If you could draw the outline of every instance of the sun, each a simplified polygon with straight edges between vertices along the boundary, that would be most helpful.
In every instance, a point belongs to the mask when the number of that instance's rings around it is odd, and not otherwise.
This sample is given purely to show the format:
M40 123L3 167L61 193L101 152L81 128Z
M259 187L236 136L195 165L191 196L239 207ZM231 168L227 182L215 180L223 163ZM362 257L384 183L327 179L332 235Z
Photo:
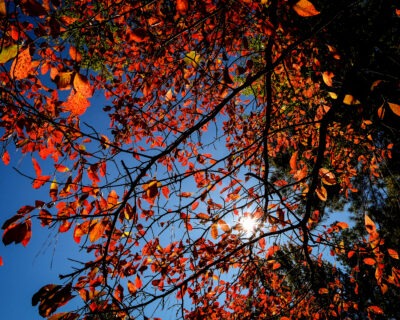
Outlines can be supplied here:
M252 235L255 231L256 228L258 224L257 220L253 218L246 216L244 217L242 217L239 222L245 234L246 233L248 235Z

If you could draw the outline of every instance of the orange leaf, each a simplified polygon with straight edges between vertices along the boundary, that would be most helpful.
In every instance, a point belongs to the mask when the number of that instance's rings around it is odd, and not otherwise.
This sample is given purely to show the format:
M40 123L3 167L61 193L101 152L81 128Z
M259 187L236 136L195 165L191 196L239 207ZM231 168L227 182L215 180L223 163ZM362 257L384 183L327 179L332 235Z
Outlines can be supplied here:
M397 251L393 249L390 249L389 247L388 251L389 255L393 258L395 259L399 259L399 255Z
M42 175L42 171L39 164L35 158L32 158L32 161L36 176L36 177L40 177Z
M11 71L11 75L14 79L19 80L26 78L27 78L31 71L32 67L32 59L30 53L29 48L27 48L19 53L12 63L10 71Z
M110 209L116 206L118 202L118 196L115 190L112 190L109 194L107 199L108 209Z
M326 168L322 168L319 170L319 174L321 177L321 181L326 185L332 185L336 184L336 178L334 174L327 169Z
M337 226L342 229L347 229L349 227L347 223L345 222L337 222L336 225Z
M65 101L63 105L64 107L66 112L70 112L72 116L79 116L85 113L86 109L90 106L90 103L86 97L80 92L73 90L70 94L66 102Z
M259 246L260 244L261 249L265 249L265 247L266 243L265 238L261 238L259 241Z
M76 49L76 47L72 46L70 46L69 52L71 59L77 61L75 62L80 62L82 60L82 56Z
M183 192L178 195L181 197L185 197L186 198L191 196L193 194L190 192Z
M377 112L377 116L378 114L379 119L383 120L385 116L385 107L383 103L378 109Z
M320 293L318 294L328 294L329 292L327 288L320 288L318 292Z
M297 169L297 163L298 151L295 151L292 155L290 161L290 167L292 171L291 171L292 173L296 171Z
M225 232L230 232L231 228L229 226L224 220L220 219L219 221L218 219L218 224L222 231L223 230Z
M196 217L199 219L205 220L209 220L210 218L211 217L207 214L203 213L198 213L200 214L196 214Z
M318 187L317 187L315 191L317 195L320 200L325 201L327 200L327 191L324 186L320 186Z
M363 261L365 264L370 265L374 265L376 263L375 259L371 258L364 258Z
M199 202L197 201L196 201L192 204L191 208L193 211L199 206Z
M397 115L398 116L400 116L400 105L388 102L388 104L393 113Z
M370 234L372 234L376 232L376 226L375 224L368 215L365 215L365 223L366 231Z
M334 76L335 75L331 72L326 71L322 73L323 80L326 85L330 87L333 85L332 79Z
M366 309L370 312L377 314L384 314L383 310L380 307L376 306L370 306Z
M129 279L128 281L128 290L131 295L133 295L137 292L137 288L136 288L135 284L133 284Z
M97 220L94 220L91 225L90 231L89 234L89 239L91 242L95 242L96 241L102 237L105 231L107 225L102 221L97 222Z
M307 0L299 0L293 7L293 8L299 16L306 17L314 16L319 14L320 12L316 10L316 9L312 3Z
M73 83L75 90L83 96L83 97L88 98L92 97L93 93L93 89L90 84L88 80L85 76L81 75L78 73L76 73L74 77Z
M216 225L215 223L211 225L211 236L213 239L217 239L218 237L218 232L217 223Z
M347 105L356 105L361 104L360 101L355 98L351 95L350 94L346 94L343 100L343 103Z
M0 0L0 17L6 17L7 13L6 8L5 0ZM0 258L1 260L1 256Z
M62 90L67 90L71 89L72 80L73 76L74 73L71 71L67 71L69 72L58 72L54 77L54 82L56 83L57 87L57 89ZM56 72L56 69L51 69L55 71L52 72Z

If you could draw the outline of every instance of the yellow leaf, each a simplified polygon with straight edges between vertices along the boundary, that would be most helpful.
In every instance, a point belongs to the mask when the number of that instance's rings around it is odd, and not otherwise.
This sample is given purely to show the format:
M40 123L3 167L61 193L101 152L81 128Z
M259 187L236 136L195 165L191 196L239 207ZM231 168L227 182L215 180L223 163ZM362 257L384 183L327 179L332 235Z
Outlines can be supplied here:
M197 66L201 60L201 59L200 55L195 52L197 51L191 51L185 56L184 61L187 65Z
M293 7L293 8L299 16L305 17L309 17L317 15L320 13L314 6L312 3L307 0L299 0Z
M18 45L10 45L12 46L5 47L3 46L1 51L0 54L0 64L6 63L8 61L16 56L18 52Z
M372 234L376 232L376 226L374 222L372 220L368 215L365 215L365 223L366 231L370 234Z
M361 102L353 97L352 95L348 94L346 94L343 100L343 103L347 105L356 105L361 104Z
M332 92L328 92L328 94L331 98L335 100L336 98L337 100L337 96L338 97L336 93Z
M388 104L393 113L397 115L398 116L400 116L400 105L388 102Z

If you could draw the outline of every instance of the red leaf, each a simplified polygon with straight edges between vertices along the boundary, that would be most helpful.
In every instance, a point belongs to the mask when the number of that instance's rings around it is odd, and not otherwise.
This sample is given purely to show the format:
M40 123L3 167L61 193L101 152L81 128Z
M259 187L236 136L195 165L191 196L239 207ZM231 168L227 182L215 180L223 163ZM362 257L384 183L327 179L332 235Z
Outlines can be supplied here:
M142 281L139 276L138 274L135 281L135 285L137 289L140 289L142 286Z
M2 158L2 160L5 165L8 165L10 162L10 156L7 150L3 153Z
M169 194L170 192L168 187L167 186L163 186L161 189L162 193L167 200L169 198Z
M291 174L292 173L294 173L297 169L297 163L298 151L295 151L292 155L290 161Z
M39 189L41 187L50 180L51 176L41 176L39 177L33 181L33 188L35 189Z
M3 259L0 255L0 266L3 266Z
M376 306L370 306L366 309L370 312L377 314L384 314L383 310L380 307Z
M364 258L363 261L365 264L370 265L374 265L376 263L375 259L371 258Z
M399 259L399 255L397 251L393 249L390 249L389 247L388 251L389 255L394 259L398 259L397 260Z
M199 201L195 201L192 205L191 208L193 211L199 206Z
M259 244L262 250L263 249L264 251L266 243L265 238L261 238L259 241Z
M10 244L14 242L16 244L21 243L25 246L27 245L31 237L31 223L30 219L18 224L13 224L7 228L4 232L3 237L2 239L4 244L6 245Z
M177 0L176 5L176 11L181 15L185 15L188 11L189 6L188 1L189 0Z
M34 158L32 158L32 161L33 165L36 175L36 177L40 177L42 175L42 171L36 159Z

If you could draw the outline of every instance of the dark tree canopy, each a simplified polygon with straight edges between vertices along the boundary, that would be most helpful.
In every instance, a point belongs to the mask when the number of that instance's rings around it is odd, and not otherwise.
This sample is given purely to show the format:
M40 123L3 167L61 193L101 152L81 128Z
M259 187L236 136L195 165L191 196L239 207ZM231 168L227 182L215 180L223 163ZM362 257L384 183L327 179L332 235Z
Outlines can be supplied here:
M4 166L23 154L32 157L32 172L19 172L32 181L32 189L47 188L48 197L23 205L13 216L3 217L3 243L29 245L33 223L65 234L89 255L87 260L71 264L71 273L60 274L60 282L39 287L32 300L42 317L50 319L143 319L160 316L165 309L181 319L382 319L399 317L400 275L399 248L399 220L400 84L399 34L400 7L388 0L293 0L157 0L119 1L0 0L0 129L1 153ZM77 308L68 308L72 298Z

